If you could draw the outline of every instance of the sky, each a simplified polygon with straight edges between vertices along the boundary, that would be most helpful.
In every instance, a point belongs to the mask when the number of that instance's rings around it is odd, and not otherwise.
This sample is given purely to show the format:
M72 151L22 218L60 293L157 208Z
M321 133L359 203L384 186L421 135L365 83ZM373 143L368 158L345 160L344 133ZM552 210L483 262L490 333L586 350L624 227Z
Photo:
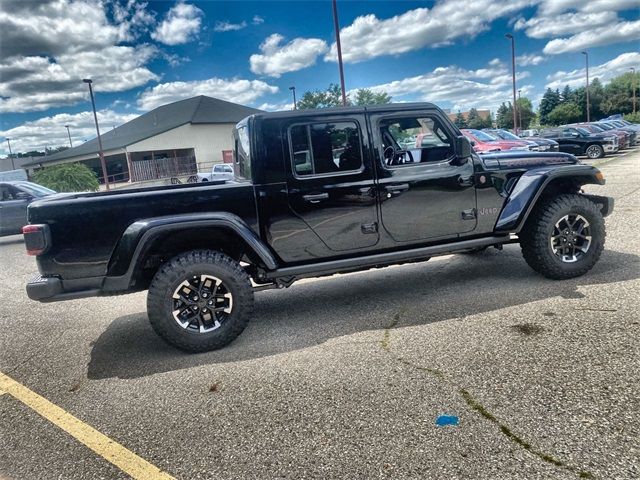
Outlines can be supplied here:
M331 1L265 1L0 0L0 156L8 153L7 137L14 153L69 144L67 124L74 146L96 135L85 77L93 79L101 131L106 131L160 105L197 95L206 95L267 110L279 110L292 108L291 86L295 86L299 98L307 90L325 89L330 83L339 83ZM517 88L537 105L546 88L582 87L585 76L585 50L589 53L590 78L598 77L603 83L633 67L640 70L640 0L496 0L360 1L338 0L346 89L369 88L388 92L396 102L429 101L452 111L485 108L495 111L500 104L511 99L511 48L505 32L515 35Z

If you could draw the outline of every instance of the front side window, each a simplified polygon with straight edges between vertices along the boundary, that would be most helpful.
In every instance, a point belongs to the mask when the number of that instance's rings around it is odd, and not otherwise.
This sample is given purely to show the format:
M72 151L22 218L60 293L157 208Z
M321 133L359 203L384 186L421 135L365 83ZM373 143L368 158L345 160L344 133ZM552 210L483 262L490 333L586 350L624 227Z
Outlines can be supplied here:
M353 122L336 122L301 125L295 125L290 128L290 140L293 171L298 176L307 176L333 174L344 172L354 172L362 169L361 141L358 126Z
M397 166L409 164L433 162L439 162L447 159L454 154L453 142L451 137L444 129L439 119L426 116L414 116L410 117L382 119L379 125L383 148L384 163L388 166Z

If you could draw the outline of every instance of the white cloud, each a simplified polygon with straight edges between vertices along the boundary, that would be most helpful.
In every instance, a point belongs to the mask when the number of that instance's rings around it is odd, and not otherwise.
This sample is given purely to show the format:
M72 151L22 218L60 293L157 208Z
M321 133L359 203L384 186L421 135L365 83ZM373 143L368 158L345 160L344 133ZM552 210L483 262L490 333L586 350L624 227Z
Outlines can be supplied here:
M544 56L536 54L524 54L516 57L516 61L517 65L522 66L535 66L540 64L546 60Z
M545 16L552 16L570 10L579 10L587 12L617 11L622 11L630 9L637 9L638 5L637 0L541 0L538 10L539 14Z
M258 15L254 15L252 19L252 24L255 25L259 25L263 23L264 23L264 18Z
M270 85L265 82L258 80L210 78L206 80L183 82L172 82L159 84L142 92L138 100L138 105L141 109L146 111L171 102L199 95L205 95L236 103L245 104L252 103L263 95L277 93L278 87Z
M589 48L623 42L628 42L640 39L640 20L635 21L627 21L587 30L567 38L556 39L552 40L544 47L543 52L547 54L558 54L572 52L577 52Z
M286 102L282 102L280 103L263 103L256 107L258 109L271 112L282 111L286 111L293 110L293 102L288 103Z
M151 35L154 40L169 45L176 45L188 43L198 37L202 24L203 11L196 6L179 1L169 10L163 20Z
M323 40L315 38L297 38L286 44L282 44L284 37L279 34L271 34L260 46L261 54L253 54L250 58L250 67L251 71L257 74L263 74L274 77L278 77L283 73L296 71L310 66L315 64L317 57L328 51L328 44Z
M394 102L400 102L407 99L438 103L453 103L453 110L466 110L472 107L495 110L501 103L511 100L511 86L512 78L509 68L499 60L494 59L483 68L475 70L469 70L453 65L445 67L439 67L430 72L424 74L370 87L373 91L383 91L392 96ZM529 76L529 72L521 71L516 78L520 80ZM519 87L526 93L525 87Z
M528 20L520 19L514 24L514 30L525 30L526 36L538 39L568 35L585 31L585 25L590 30L605 25L609 25L616 22L617 18L617 13L610 11L595 12L597 13L579 12L572 12L558 15L534 17Z
M395 55L426 47L434 48L450 44L458 38L473 38L483 31L487 30L491 21L519 10L525 6L533 4L535 0L475 0L471 3L467 0L441 0L432 8L418 8L387 19L380 19L372 14L357 17L352 24L340 30L344 62L357 62L385 55ZM325 61L336 61L337 52L335 42L325 57Z
M133 0L128 0L124 3L96 3L83 0L54 0L47 2L11 2L11 12L0 10L0 74L0 112L42 111L50 108L75 104L87 98L86 86L81 83L82 78L92 77L97 91L123 91L143 85L159 77L145 66L158 54L156 47L145 44L133 46L122 46L117 43L133 39L153 21L153 15L145 10L146 4ZM109 20L107 8L111 8L116 25Z
M143 44L137 47L119 46L111 46L95 51L86 51L59 55L54 61L41 56L15 57L0 64L0 76L4 80L0 85L0 112L15 112L40 111L57 106L72 105L88 98L87 87L82 82L82 78L93 78L95 92L112 92L125 91L145 84L151 80L156 80L160 78L143 65L156 55L155 47Z
M611 60L602 64L594 66L590 66L589 73L591 79L598 78L602 83L606 83L614 77L620 75L629 71L630 67L636 67L640 62L640 52L628 52L622 54ZM548 76L546 88L561 89L566 85L575 88L585 86L586 78L586 73L584 68L570 71L559 71Z
M7 130L0 131L0 136L10 138L13 152L24 152L34 150L42 150L46 147L68 146L69 142L65 125L69 125L69 129L74 147L95 136L95 127L92 110L74 114L59 114L40 118ZM105 134L115 126L120 125L137 117L135 114L121 114L108 109L97 112L101 133Z
M248 26L245 20L241 22L236 24L226 21L217 21L214 27L214 31L219 32L235 31L240 30Z

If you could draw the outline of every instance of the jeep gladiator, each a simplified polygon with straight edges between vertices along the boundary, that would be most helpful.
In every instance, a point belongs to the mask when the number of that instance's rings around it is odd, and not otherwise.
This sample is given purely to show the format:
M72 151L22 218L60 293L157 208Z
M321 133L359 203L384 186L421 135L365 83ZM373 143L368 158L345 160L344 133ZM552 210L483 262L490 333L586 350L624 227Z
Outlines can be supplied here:
M27 252L36 256L39 273L26 287L29 298L43 302L148 290L147 305L149 320L155 331L167 342L186 351L205 351L225 346L241 333L252 316L254 291L288 287L298 279L428 260L431 256L473 252L510 243L520 243L524 259L536 271L551 279L566 279L585 274L597 262L605 243L604 218L613 209L613 199L581 193L583 184L605 184L602 172L565 153L513 152L475 155L469 142L441 110L428 102L255 114L241 121L234 130L234 183L217 185L191 184L98 193L66 193L33 202L28 209L29 224L23 230ZM414 139L421 135L430 139L417 145Z

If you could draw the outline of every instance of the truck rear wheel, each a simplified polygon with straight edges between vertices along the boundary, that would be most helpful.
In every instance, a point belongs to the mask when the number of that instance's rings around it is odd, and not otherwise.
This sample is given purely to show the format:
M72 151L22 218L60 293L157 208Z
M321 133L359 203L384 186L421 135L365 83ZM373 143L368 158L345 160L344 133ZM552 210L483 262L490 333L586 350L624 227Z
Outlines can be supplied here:
M253 291L249 277L238 263L222 253L208 250L195 250L177 256L162 266L153 279L149 288L147 303L148 316L151 324L156 333L173 346L189 352L200 352L218 349L232 342L245 328L252 315L253 307Z
M594 202L578 194L563 194L544 201L534 209L519 236L523 255L529 266L546 277L553 279L566 279L583 275L593 267L601 255L605 240L605 228L602 214Z

